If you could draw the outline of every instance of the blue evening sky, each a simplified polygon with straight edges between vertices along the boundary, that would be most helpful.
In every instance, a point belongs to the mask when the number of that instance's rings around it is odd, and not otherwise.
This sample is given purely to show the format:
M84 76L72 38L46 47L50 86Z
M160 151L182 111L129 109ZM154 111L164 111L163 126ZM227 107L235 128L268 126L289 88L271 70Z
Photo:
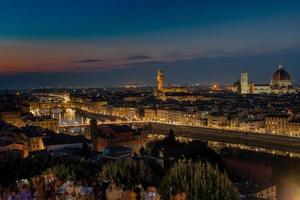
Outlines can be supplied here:
M249 70L252 81L263 82L268 82L278 63L282 62L290 73L295 82L300 82L300 1L294 0L253 0L249 1L211 0L186 1L172 0L71 0L0 0L0 80L1 88L49 86L95 86L118 85L128 83L138 83L153 84L155 71L159 68L163 68L167 72L166 77L169 83L198 83L209 84L213 82L230 83L237 79L241 70ZM77 81L72 80L75 76Z

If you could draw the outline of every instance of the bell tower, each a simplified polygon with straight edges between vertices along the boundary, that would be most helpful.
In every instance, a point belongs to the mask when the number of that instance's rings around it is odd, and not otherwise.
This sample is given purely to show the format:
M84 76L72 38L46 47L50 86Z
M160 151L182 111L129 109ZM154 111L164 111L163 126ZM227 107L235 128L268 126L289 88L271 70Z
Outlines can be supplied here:
M164 88L164 75L162 70L161 69L157 71L157 91L162 91Z

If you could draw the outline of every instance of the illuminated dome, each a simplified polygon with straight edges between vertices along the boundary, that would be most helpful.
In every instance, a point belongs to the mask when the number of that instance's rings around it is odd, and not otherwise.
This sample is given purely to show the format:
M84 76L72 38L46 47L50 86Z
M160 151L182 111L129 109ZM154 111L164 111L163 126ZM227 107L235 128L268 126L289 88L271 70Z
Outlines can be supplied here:
M273 74L272 79L273 82L280 81L290 81L291 79L289 74L284 70L282 65L279 65L279 67L277 71Z
M279 65L279 67L275 73L273 74L271 84L271 89L273 93L277 94L294 93L295 91L295 90L292 85L292 81L290 75L284 70L282 65Z

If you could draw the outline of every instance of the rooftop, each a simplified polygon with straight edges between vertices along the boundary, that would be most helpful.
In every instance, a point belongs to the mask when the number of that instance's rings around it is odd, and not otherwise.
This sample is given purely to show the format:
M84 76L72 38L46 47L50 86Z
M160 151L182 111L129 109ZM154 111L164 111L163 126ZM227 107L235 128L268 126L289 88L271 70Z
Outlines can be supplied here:
M288 118L291 116L285 113L274 113L272 114L268 114L266 117L281 118Z
M294 118L290 120L289 123L300 123L300 118Z
M291 80L290 76L287 72L287 71L284 70L282 65L279 65L279 66L278 70L274 73L272 77L272 81L289 81Z
M43 138L43 142L45 146L56 145L69 144L84 143L88 143L91 141L82 136L83 135L74 136L63 134L56 134L48 137Z
M118 133L131 132L133 131L130 126L126 125L115 125L112 124L108 126L115 132Z

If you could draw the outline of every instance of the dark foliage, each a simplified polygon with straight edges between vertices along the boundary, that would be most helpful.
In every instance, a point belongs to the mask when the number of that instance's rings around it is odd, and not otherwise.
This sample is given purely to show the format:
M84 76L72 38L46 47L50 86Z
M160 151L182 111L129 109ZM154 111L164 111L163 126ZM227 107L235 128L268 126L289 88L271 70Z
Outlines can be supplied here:
M4 186L8 186L14 184L16 180L27 178L28 179L41 174L50 168L57 168L60 166L69 169L65 172L72 180L81 179L92 179L95 175L98 169L94 164L88 162L76 157L62 156L52 156L48 154L35 155L31 155L26 158L22 158L21 154L15 153L8 153L0 156L0 184ZM77 176L70 176L74 172Z
M115 182L118 185L124 187L122 188L127 188L131 189L140 184L145 185L153 185L157 183L157 178L152 170L149 165L147 165L144 161L140 160L121 160L119 161L109 162L104 165L98 175L100 180L103 181Z
M179 161L170 169L168 173L164 178L161 184L161 193L165 199L170 199L170 197L180 193L186 193L189 200L212 200L210 199L219 200L240 200L239 194L235 187L232 184L227 176L223 174L211 165L207 163L205 164L198 162L193 162L190 160L186 162Z
M207 143L198 140L194 140L189 142L181 142L175 138L175 135L171 129L167 137L161 140L152 141L147 144L146 148L141 150L143 154L149 154L155 156L159 156L162 152L165 160L165 167L170 167L174 161L181 159L189 159L201 161L206 161L214 165L218 165L219 169L222 171L224 170L224 166L222 161L219 155L215 151L208 147Z

